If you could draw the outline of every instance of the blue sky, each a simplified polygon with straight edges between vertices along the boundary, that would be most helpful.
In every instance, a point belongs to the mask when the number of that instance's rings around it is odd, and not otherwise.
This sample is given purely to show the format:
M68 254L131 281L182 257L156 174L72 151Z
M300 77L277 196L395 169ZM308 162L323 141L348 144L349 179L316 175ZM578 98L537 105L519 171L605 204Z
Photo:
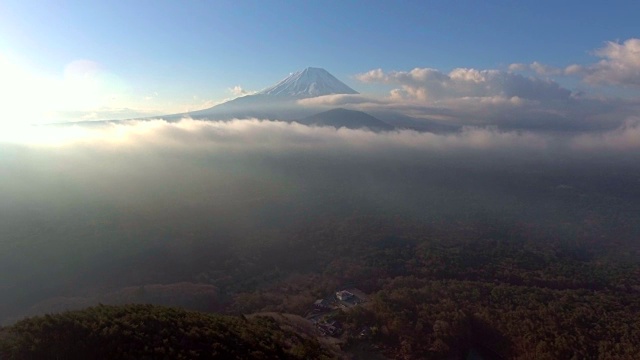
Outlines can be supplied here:
M511 64L543 64L560 70L574 64L590 66L603 59L593 54L610 42L623 42L640 36L637 23L640 3L619 1L614 3L575 1L544 2L538 1L406 1L141 1L97 2L75 1L23 1L3 0L0 4L0 56L1 96L10 96L13 110L4 112L4 117L15 116L29 106L28 117L44 116L48 120L65 120L100 118L121 114L178 112L206 107L236 95L231 89L238 86L247 91L256 91L268 86L292 72L308 66L323 67L360 92L380 95L407 84L358 76L373 70L408 72L415 68L437 69L445 74L456 68L509 70ZM552 71L542 74L533 74L525 75L549 78L572 90L631 96L636 96L635 84L585 83L585 76L570 77Z

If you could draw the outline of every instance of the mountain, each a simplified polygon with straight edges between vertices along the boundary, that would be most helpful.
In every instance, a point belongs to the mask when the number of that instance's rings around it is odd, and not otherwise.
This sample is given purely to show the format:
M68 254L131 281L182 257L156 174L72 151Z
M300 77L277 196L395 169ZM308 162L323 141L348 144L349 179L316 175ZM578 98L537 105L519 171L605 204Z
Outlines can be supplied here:
M309 67L305 69L292 74L275 85L265 89L257 93L259 95L282 96L298 98L305 98L336 94L359 94L354 90L336 78L326 70L321 68Z
M373 131L390 131L394 129L394 127L373 116L361 111L351 110L340 108L336 108L297 120L295 121L305 125L326 126L331 126L337 128L345 127L351 129L367 128Z
M186 117L202 120L224 120L257 118L267 120L295 121L305 125L344 127L352 129L361 128L367 128L374 131L389 131L395 129L410 129L438 133L446 133L458 131L460 127L445 122L427 119L416 119L391 110L378 110L368 114L364 112L339 108L326 111L327 106L301 106L297 100L327 95L344 94L358 94L358 92L348 86L324 69L309 67L291 74L274 85L266 88L254 94L243 96L206 109L169 115L151 117L147 119L161 118L167 121L179 121ZM98 125L111 122L103 121L81 122L86 125Z
M254 118L289 121L308 116L321 110L320 108L305 107L298 104L297 100L301 99L334 94L357 94L359 93L336 78L325 69L309 67L303 70L293 73L276 84L257 93L237 98L207 109L172 115L162 118L173 118L177 119L187 116L196 119L207 119L226 120L236 118Z
M410 129L421 132L441 133L439 134L456 132L461 130L461 126L444 121L440 121L432 119L417 118L411 117L395 111L387 110L372 110L369 114L398 129Z

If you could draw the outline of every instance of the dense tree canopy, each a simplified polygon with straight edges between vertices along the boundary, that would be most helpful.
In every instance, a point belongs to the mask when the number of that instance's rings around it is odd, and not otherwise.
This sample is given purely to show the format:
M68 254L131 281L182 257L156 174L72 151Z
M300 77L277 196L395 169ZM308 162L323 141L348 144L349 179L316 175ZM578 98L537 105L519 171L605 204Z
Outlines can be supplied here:
M208 314L152 305L130 305L126 306L99 306L80 311L76 311L25 319L10 327L2 329L0 335L0 354L2 359L216 359L275 359L319 359L331 357L330 353L315 340L282 328L274 319L266 317L245 318Z

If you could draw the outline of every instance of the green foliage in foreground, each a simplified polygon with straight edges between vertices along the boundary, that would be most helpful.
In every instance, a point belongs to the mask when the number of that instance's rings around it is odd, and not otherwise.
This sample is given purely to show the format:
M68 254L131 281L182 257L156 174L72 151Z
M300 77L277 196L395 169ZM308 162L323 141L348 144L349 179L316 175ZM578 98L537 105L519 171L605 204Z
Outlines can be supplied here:
M317 341L283 329L272 318L260 317L249 319L188 311L172 308L148 305L106 306L101 305L80 311L74 311L22 320L11 327L0 329L0 358L6 359L217 359L310 359L329 358L329 353L324 350Z

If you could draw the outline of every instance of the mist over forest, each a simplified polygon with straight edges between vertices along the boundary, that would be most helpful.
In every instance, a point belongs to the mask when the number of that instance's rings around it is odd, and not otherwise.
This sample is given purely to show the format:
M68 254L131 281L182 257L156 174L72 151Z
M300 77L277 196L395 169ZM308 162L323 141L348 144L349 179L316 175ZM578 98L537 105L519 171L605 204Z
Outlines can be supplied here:
M517 232L526 231L540 242L558 240L623 261L637 260L639 227L637 217L640 200L640 168L636 143L638 127L632 124L610 132L594 134L555 134L468 127L459 132L442 135L405 130L377 133L369 131L306 126L293 123L252 120L213 122L185 119L179 122L134 121L88 127L73 125L50 129L48 141L6 141L0 144L0 222L0 288L4 298L0 305L0 317L6 325L26 315L96 304L125 302L142 286L158 293L165 303L215 310L235 291L256 290L261 284L242 284L243 279L274 269L292 274L313 272L326 266L326 257L314 252L314 240L303 238L308 229L339 227L354 219L372 219L399 229L409 223L427 227L447 226L464 228L468 224L481 224ZM199 300L178 299L170 285L205 297ZM207 293L221 303L208 302Z

